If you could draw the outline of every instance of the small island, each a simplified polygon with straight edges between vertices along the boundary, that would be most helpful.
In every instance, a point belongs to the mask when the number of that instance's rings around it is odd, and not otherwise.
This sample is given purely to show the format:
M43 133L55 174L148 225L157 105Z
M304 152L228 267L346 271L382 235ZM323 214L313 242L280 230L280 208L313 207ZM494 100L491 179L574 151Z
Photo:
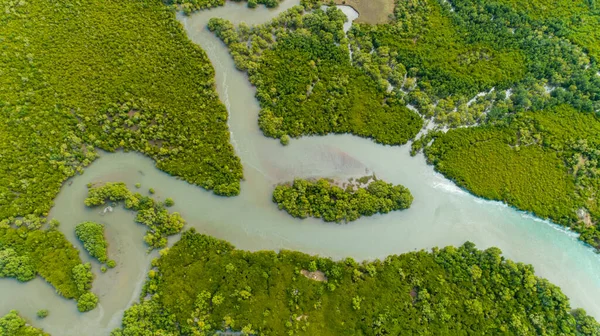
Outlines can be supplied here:
M97 223L87 221L89 222L84 222L77 225L75 230L77 238L82 242L86 251L94 258L102 263L106 263L108 259L107 250L108 244L104 236L104 225Z
M294 217L301 218L311 217L322 218L327 222L350 222L358 219L363 216L371 216L378 213L387 213L391 211L408 209L411 205L414 198L407 188L401 185L395 185L378 180L373 176L367 176L356 180L350 180L340 186L330 180L322 178L317 180L296 179L291 183L278 185L273 192L273 202L277 203L280 210L284 210Z

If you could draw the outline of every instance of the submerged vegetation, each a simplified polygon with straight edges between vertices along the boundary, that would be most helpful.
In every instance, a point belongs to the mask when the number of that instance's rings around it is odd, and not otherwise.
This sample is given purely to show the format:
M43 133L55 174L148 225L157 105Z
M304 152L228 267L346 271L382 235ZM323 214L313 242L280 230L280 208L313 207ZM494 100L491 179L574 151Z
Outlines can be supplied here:
M79 252L65 237L63 233L55 229L44 230L38 229L30 229L15 221L4 220L0 224L0 277L13 277L20 281L25 282L33 279L37 274L53 286L58 294L68 299L74 299L78 301L86 301L92 297L97 297L90 291L94 277L89 263L83 265L79 256ZM95 308L89 304L86 311Z
M93 222L84 222L77 225L75 231L77 238L82 242L85 249L92 257L97 259L101 263L108 263L108 257L107 250L108 244L105 238L104 225Z
M215 88L213 69L205 53L188 39L172 11L159 0L137 1L107 1L85 0L76 2L61 0L49 4L45 1L19 1L7 3L0 14L0 113L4 122L0 124L0 218L33 214L40 216L46 215L63 182L79 172L97 157L96 147L110 151L121 149L138 151L153 158L158 168L221 195L237 195L242 174L241 164L229 142L226 107L219 101Z
M11 310L8 314L0 318L0 336L50 336L49 334L45 333L41 330L31 326L27 324L27 321L21 317L17 311Z
M348 43L343 27L346 17L339 9L332 7L326 10L317 9L305 14L303 7L297 5L269 23L252 27L242 24L237 27L224 19L212 18L207 26L222 39L230 50L237 68L247 72L251 83L257 87L257 98L260 104L259 125L265 136L280 138L283 144L287 143L288 137L298 137L304 135L322 135L330 133L349 133L373 139L380 143L400 146L416 135L423 123L419 115L405 107L403 101L388 93L388 86L382 86L364 71L353 65L349 54ZM403 77L406 69L400 65L391 70L398 79Z
M403 186L376 180L369 182L363 188L359 182L355 183L349 182L344 189L331 183L326 179L319 179L315 181L297 179L291 184L278 185L273 192L273 202L277 203L280 209L284 210L294 217L302 218L311 217L323 218L326 222L348 222L356 220L362 216L371 216L378 213L387 213L391 211L407 209L412 203L413 197L408 189Z
M147 226L148 230L144 238L144 240L151 249L165 247L167 243L167 237L178 233L182 230L185 222L178 212L170 213L165 207L173 204L172 200L161 203L156 201L149 197L136 193L132 193L124 183L105 183L100 185L89 185L88 196L84 201L87 206L93 206L104 205L108 201L115 202L119 202L123 201L126 208L137 212L136 221ZM110 268L114 267L114 262L109 265Z
M270 251L250 252L237 250L229 243L196 233L192 230L184 233L181 240L168 250L162 250L160 259L153 260L154 269L150 270L140 300L125 312L122 328L114 331L113 336L138 335L141 330L149 334L160 333L174 335L210 335L219 330L231 330L249 334L272 335L354 335L359 331L364 335L435 334L459 335L473 333L523 335L599 335L600 325L582 309L571 310L568 300L559 288L536 276L531 266L506 260L497 247L479 251L469 242L459 248L450 247L403 254L360 264L349 258L340 262L289 251ZM321 275L309 278L310 273Z

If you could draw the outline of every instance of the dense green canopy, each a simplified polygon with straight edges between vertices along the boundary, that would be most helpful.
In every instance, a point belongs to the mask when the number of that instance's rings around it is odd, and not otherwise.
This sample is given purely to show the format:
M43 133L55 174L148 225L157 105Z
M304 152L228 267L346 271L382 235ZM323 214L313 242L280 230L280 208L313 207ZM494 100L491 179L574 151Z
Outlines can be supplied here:
M291 184L278 185L273 192L273 202L277 203L280 209L287 211L291 216L300 218L313 217L322 218L328 222L348 222L353 221L363 216L371 216L377 213L387 213L391 211L407 209L412 203L413 197L408 189L401 185L395 185L378 180L370 181L367 176L366 186L362 187L359 181L347 183L345 190L325 179L319 179L315 181L299 179L294 180Z
M75 231L77 237L83 244L84 248L92 257L96 258L100 262L105 264L108 260L108 255L107 250L108 244L105 238L104 229L104 225L97 223L87 221L89 222L84 222L77 225Z
M522 114L505 123L452 130L445 134L437 133L433 135L436 139L425 151L428 159L441 172L477 195L490 199L503 201L544 218L549 218L558 223L568 226L583 234L580 238L600 249L600 119L591 114L583 114L566 105L555 108L539 112Z
M348 48L348 41L343 30L343 24L346 18L339 9L332 7L324 11L319 9L306 14L302 6L296 6L268 23L252 27L242 24L237 27L225 20L216 18L210 19L208 27L218 35L228 46L238 68L248 72L250 82L257 87L257 97L261 106L259 125L265 136L281 138L283 144L287 142L286 136L297 137L304 135L322 135L330 133L350 133L369 138L384 144L401 145L416 135L422 125L422 120L418 115L405 107L403 101L389 94L387 85L382 86L364 71L352 64ZM407 72L401 64L392 71L400 78Z
M153 158L159 168L222 195L235 195L239 193L239 182L242 177L242 167L230 144L226 108L219 100L215 90L214 71L204 51L188 40L174 13L159 0L129 1L106 0L58 1L6 1L0 12L0 112L3 121L0 125L0 218L28 214L45 215L51 207L52 201L65 179L79 172L96 158L95 146L110 151L121 149L139 151Z
M38 274L55 288L57 293L66 298L79 300L85 294L87 298L96 296L90 291L94 277L89 263L83 264L79 256L79 252L66 238L63 233L53 228L48 230L30 229L24 226L16 227L22 225L16 221L11 223L7 220L0 222L0 277L12 277L24 282L31 280ZM94 309L95 305L86 310ZM57 221L53 221L55 227Z
M139 302L125 312L122 329L113 332L113 336L162 334L167 335L213 335L216 330L237 330L249 334L272 335L460 335L479 334L502 335L600 335L600 325L582 310L571 311L567 298L557 287L534 275L532 266L505 260L498 248L479 251L469 242L459 248L450 247L409 253L360 264L351 259L337 261L289 251L274 252L270 251L250 252L238 250L226 242L189 231L184 233L181 240L154 261Z
M49 334L45 333L41 330L28 325L26 321L21 317L19 315L17 311L11 310L8 314L0 318L0 336L50 336Z

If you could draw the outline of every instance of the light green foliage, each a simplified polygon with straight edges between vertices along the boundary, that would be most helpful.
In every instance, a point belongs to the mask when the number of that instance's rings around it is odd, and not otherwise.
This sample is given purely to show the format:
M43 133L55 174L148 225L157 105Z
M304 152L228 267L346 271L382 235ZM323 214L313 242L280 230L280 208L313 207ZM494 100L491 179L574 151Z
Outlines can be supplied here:
M230 144L226 108L218 99L214 86L214 71L203 51L188 40L174 13L159 0L137 1L106 1L86 0L74 2L65 0L51 1L7 1L0 12L0 112L3 122L0 126L0 218L33 214L40 216L46 215L63 182L79 172L97 157L94 146L111 151L121 148L142 152L155 160L158 168L222 195L236 195L239 191L239 181L242 177L242 167Z
M45 318L49 315L49 311L46 309L40 309L42 310L38 310L36 314L38 318L42 318L41 319Z
M90 292L86 292L79 298L77 306L79 311L82 312L86 312L92 310L96 307L98 302L98 298L95 294Z
M84 264L80 264L73 267L72 271L72 275L75 283L79 292L83 293L90 289L91 289L91 283L94 277L93 273L91 271L91 263L86 263Z
M591 114L584 114L566 106L560 106L546 111L519 115L508 124L489 125L482 127L452 130L445 134L437 133L435 142L425 150L428 160L435 165L436 169L473 193L484 198L503 201L522 210L529 211L543 218L549 218L558 223L566 225L583 234L581 239L600 248L600 200L598 192L600 185L600 119ZM583 212L591 216L586 224L578 213Z
M31 280L35 277L36 271L28 256L24 255L19 256L12 248L8 248L0 250L0 277L10 277L18 279L19 281L24 282Z
M143 240L152 248L160 248L166 246L167 241L166 237L180 232L184 226L185 222L178 212L169 213L163 204L155 201L151 198L137 193L132 193L124 183L106 183L99 186L89 185L88 196L84 201L87 206L92 206L103 205L109 200L115 202L123 201L126 208L137 212L136 221L147 226L148 230Z
M354 335L359 329L363 335L417 335L422 334L459 335L474 333L492 335L599 335L600 325L582 310L576 310L571 315L568 299L557 287L534 275L533 267L503 259L498 248L479 251L469 242L459 248L449 247L394 256L361 265L311 256L291 251L270 251L250 252L237 250L226 242L189 231L183 234L182 239L157 261L140 297L142 301L125 311L122 328L114 331L113 336L135 335L160 333L172 335L212 335L215 331L228 329L263 335ZM327 282L314 281L300 275L298 270L308 268L313 261L327 277ZM364 274L369 273L366 266L377 269L373 276L363 276L354 281L351 276L358 267ZM481 269L480 277L474 279L471 269ZM236 272L225 272L228 264L236 265Z
M39 275L52 285L58 294L68 299L77 299L90 288L93 277L90 266L82 264L78 251L65 237L62 232L55 230L44 231L40 230L29 230L24 227L17 229L10 227L0 229L0 271L5 276L15 277L23 282L33 279L32 273Z
M188 15L195 11L217 7L225 5L225 0L165 0L166 4L172 5L181 10L187 15ZM280 1L284 0L246 0L248 3L248 8L255 8L258 4L262 4L269 8L277 7ZM244 0L230 0L231 1L239 2Z
M41 330L27 324L27 321L20 317L18 312L12 309L8 314L0 318L0 336L50 336L49 334L45 333Z
M150 188L149 191L150 194L155 194L155 190L152 188Z
M89 252L91 256L97 259L101 263L106 263L108 259L107 252L108 244L104 236L104 225L93 222L84 222L77 225L75 231L77 238L83 243L85 250Z
M112 268L116 267L116 263L115 261L111 259L110 261L109 259L106 265L108 268Z
M273 192L273 202L277 203L280 209L287 211L292 216L301 218L312 217L322 218L328 222L348 222L353 221L363 216L369 216L379 213L387 213L391 211L407 209L412 204L413 198L409 190L401 185L394 185L381 181L374 181L363 187L350 183L345 190L324 179L313 181L297 179L291 184L278 185Z
M345 16L339 9L332 7L325 11L318 9L308 14L304 12L303 7L297 6L285 12L269 23L252 27L242 24L237 27L225 20L216 18L210 20L208 26L228 46L238 68L247 72L251 83L257 87L256 96L260 103L259 126L266 136L280 138L283 145L289 141L286 136L295 137L306 135L322 135L330 133L350 133L369 138L381 143L393 145L403 144L415 136L422 125L422 121L417 114L407 109L402 100L387 93L387 86L380 85L364 71L352 64L348 48L348 40L343 31Z

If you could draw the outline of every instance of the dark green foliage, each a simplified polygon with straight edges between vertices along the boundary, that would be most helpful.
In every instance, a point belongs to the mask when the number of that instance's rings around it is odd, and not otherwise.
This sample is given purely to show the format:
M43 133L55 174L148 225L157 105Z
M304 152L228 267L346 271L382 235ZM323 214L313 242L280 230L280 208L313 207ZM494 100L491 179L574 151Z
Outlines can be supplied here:
M387 213L391 211L407 209L412 204L413 198L409 190L401 185L395 185L381 181L371 181L366 187L362 187L358 184L349 183L345 190L324 179L313 181L297 179L291 184L278 185L273 192L273 202L277 203L280 209L287 211L291 216L300 218L313 217L322 218L328 222L348 222L353 221L363 216L371 216L377 213Z
M508 0L487 0L488 4L503 4L519 13L543 24L549 25L560 31L561 35L567 36L568 39L585 49L589 54L600 60L600 30L598 29L600 25L600 7L596 0L540 0L530 1Z
M502 201L543 218L549 218L558 223L569 226L582 234L581 239L600 248L600 160L600 119L591 114L584 114L564 105L547 111L518 115L508 123L452 130L445 134L437 133L433 144L425 150L428 160L442 173L475 194L485 198Z
M125 1L108 0L58 1L41 0L11 2L0 11L0 112L3 122L0 126L0 218L31 214L46 215L64 180L80 171L97 157L94 147L112 151L120 148L142 152L154 159L158 168L222 195L235 195L239 193L239 181L242 177L242 167L230 144L226 108L218 99L214 86L214 71L205 53L188 40L174 13L159 0Z
M99 186L88 185L88 196L84 201L87 206L94 206L103 205L108 201L116 202L123 201L126 208L137 212L136 221L147 226L148 230L144 238L145 243L152 248L158 248L166 246L167 242L167 236L173 235L179 233L182 229L185 223L179 213L175 212L170 214L163 204L155 201L151 198L140 194L131 192L124 183L106 183Z
M86 312L92 310L96 307L98 302L98 298L95 294L90 292L86 292L79 298L77 306L79 311L82 312Z
M75 230L77 238L83 243L85 250L89 252L91 256L97 259L101 263L106 263L108 259L107 250L108 244L104 236L104 225L93 222L85 222L77 225Z
M492 44L487 41L466 41L464 37L469 31L452 19L453 15L447 6L436 0L417 0L413 1L396 1L394 23L373 26L359 23L352 31L353 50L356 54L355 61L365 66L373 74L396 85L402 86L404 78L394 78L394 72L379 70L379 64L386 66L390 60L400 63L408 72L409 77L417 77L420 89L439 98L457 94L471 96L495 86L504 88L522 78L524 74L523 54L518 50L509 46ZM371 48L376 48L371 55ZM412 89L409 85L406 89Z
M18 312L12 309L8 314L0 318L0 336L50 336L49 334L45 333L41 330L33 327L27 324L27 321L20 317Z
M170 207L174 205L175 204L173 199L171 198L166 198L164 202L164 206L166 207Z
M422 334L453 335L481 334L494 335L599 335L600 325L582 310L570 311L568 299L557 287L535 276L531 266L504 259L499 249L478 250L469 242L459 248L449 247L439 250L414 252L360 264L350 259L338 262L289 251L274 252L270 251L250 252L237 250L226 242L189 231L183 234L182 239L152 264L157 268L150 271L141 298L146 298L126 311L122 328L113 332L113 336L154 334L160 332L175 335L211 335L217 330L233 330L262 335L417 335ZM319 282L308 278L310 268L322 272Z
M418 115L405 107L403 101L387 93L387 86L382 86L362 70L352 64L347 46L348 42L342 29L346 16L336 8L330 8L326 11L318 9L308 14L298 6L285 12L269 23L251 28L245 25L234 27L230 22L215 18L210 20L208 27L227 44L238 68L248 72L250 82L258 88L256 96L260 103L259 125L265 136L280 138L283 145L289 140L286 136L297 137L304 135L324 135L330 133L350 133L369 138L384 144L401 145L416 135L422 125L422 120Z
M600 78L596 75L599 66L585 51L598 55L597 41L600 29L599 12L581 1L545 0L526 1L504 0L417 0L413 1L397 1L393 20L388 24L375 25L355 24L349 33L350 45L353 55L353 62L366 70L376 81L391 84L398 95L417 108L424 117L433 117L437 123L453 126L468 125L484 122L487 115L496 119L519 111L544 109L549 106L567 102L583 112L599 111L600 105ZM526 12L542 12L546 18L530 16ZM513 88L513 95L507 100L506 88ZM477 92L487 92L473 101L469 101ZM522 7L535 7L527 9L524 13ZM551 94L545 89L554 89ZM500 4L510 2L510 6ZM582 31L575 27L585 27Z
M78 251L65 237L62 232L55 230L30 230L23 227L16 229L10 226L0 226L0 273L4 276L16 277L19 281L30 281L35 275L39 275L52 285L58 294L68 299L78 299L90 290L93 279L90 264L82 264Z

